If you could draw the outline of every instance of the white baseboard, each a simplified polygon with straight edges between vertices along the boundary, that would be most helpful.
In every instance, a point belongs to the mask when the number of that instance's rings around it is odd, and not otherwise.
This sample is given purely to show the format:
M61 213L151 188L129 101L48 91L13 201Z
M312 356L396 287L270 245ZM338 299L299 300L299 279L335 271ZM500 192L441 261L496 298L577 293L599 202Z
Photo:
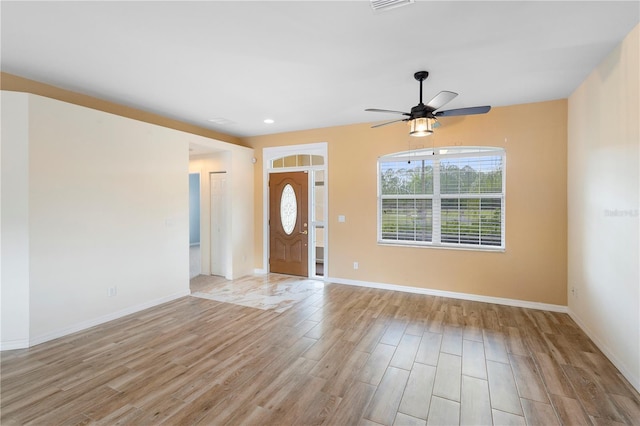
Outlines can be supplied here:
M256 269L258 268L254 269L254 274L259 275L263 275L267 274L267 273L266 269Z
M29 341L26 339L21 339L19 340L14 340L10 341L0 342L0 351L13 350L20 349L24 349L29 347Z
M603 353L614 365L636 390L640 393L640 377L635 376L605 344L599 339L597 335L590 330L575 312L568 308L568 314Z
M504 305L557 312L566 313L568 312L567 306L528 301L463 293L399 285L338 278L327 277L325 281L334 283L398 291L459 299Z
M141 304L129 307L122 310L105 315L100 317L85 321L29 339L27 347L33 346L80 331L123 317L130 314L134 313L189 295L190 291L188 289L171 295L145 302ZM2 349L4 350L4 344Z

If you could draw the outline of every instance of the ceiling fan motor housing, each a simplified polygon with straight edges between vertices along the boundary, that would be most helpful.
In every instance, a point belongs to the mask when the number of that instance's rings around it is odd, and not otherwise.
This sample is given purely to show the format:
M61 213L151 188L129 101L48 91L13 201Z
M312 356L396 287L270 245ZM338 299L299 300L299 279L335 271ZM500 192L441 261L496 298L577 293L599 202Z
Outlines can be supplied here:
M421 118L431 118L435 119L435 116L433 114L434 109L421 103L411 108L410 119Z

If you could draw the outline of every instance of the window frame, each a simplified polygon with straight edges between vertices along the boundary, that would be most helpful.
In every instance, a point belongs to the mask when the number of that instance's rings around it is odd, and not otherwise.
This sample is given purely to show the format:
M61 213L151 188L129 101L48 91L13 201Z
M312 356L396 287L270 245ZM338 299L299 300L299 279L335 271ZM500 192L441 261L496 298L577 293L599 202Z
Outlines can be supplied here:
M379 157L377 163L377 245L385 245L407 247L418 247L497 252L504 252L506 248L506 215L505 211L506 203L506 149L499 147L473 146L456 146L414 150L389 154ZM496 199L500 199L500 245L483 245L480 238L478 244L446 242L441 242L442 232L442 216L441 205L443 199ZM442 160L451 159L493 157L501 156L502 167L501 174L502 180L500 193L461 193L455 194L449 193L441 194L440 167ZM431 199L431 241L400 240L384 239L382 215L383 200L390 199L395 200L408 199ZM433 187L432 194L419 194L392 196L394 195L382 195L382 167L384 163L404 161L419 161L426 160L432 161L432 183Z

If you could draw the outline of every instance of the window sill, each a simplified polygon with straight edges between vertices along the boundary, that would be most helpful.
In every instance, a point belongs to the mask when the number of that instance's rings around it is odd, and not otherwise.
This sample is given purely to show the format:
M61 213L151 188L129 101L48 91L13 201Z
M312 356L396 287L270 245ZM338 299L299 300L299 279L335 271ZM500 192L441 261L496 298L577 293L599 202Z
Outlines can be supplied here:
M390 241L378 240L377 243L380 246L394 247L415 248L437 249L452 250L472 251L477 252L482 252L503 253L507 250L503 247L482 247L463 245L434 245L426 243L425 244L404 242L400 243L395 243Z

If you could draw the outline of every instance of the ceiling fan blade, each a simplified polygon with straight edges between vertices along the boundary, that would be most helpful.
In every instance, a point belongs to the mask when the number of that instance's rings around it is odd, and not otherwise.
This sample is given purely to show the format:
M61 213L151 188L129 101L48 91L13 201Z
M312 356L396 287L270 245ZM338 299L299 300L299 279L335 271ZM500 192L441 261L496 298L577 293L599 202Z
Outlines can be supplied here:
M454 92L446 91L441 91L428 102L427 105L435 110L440 108L455 98L458 94Z
M380 109L372 108L368 108L370 109L365 109L365 111L372 112L378 112L389 113L400 114L408 116L410 116L410 114L406 112L392 110Z
M457 116L466 115L483 114L489 112L492 106L480 106L478 107L474 107L455 109L443 111L434 112L434 116L438 117L442 117Z
M395 123L403 121L407 121L404 119L397 119L399 120L395 120L387 122L386 122L371 126L371 128L375 128L384 126Z

